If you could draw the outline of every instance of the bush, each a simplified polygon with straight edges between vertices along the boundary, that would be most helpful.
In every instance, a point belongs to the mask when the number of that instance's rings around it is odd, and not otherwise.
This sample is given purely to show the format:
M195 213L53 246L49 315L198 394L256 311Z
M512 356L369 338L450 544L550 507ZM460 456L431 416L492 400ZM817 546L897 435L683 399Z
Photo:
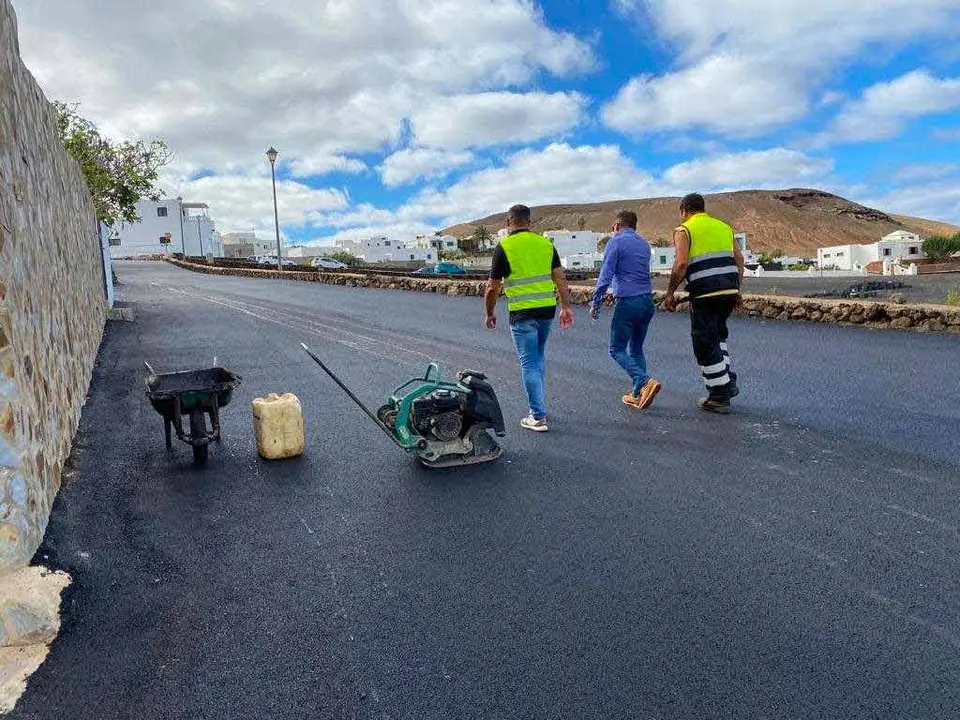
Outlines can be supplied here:
M787 268L787 270L795 272L806 272L809 268L809 266L805 264L802 263L798 264L792 265Z
M960 306L960 292L956 291L951 291L946 297L946 304L953 306Z
M327 257L334 260L341 262L350 267L357 267L361 265L362 261L351 253L350 252L341 250L337 252L329 254Z
M934 261L942 261L950 257L955 253L960 252L960 233L952 236L941 235L931 236L923 242L923 251L928 258Z
M903 292L899 292L891 295L890 297L890 301L896 304L906 304L906 297Z

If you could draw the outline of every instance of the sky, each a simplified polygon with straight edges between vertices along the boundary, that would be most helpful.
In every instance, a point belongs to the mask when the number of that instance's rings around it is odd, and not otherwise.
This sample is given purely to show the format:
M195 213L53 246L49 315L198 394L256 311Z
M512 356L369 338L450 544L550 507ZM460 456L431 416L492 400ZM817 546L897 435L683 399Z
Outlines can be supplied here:
M821 188L880 209L960 223L960 0L494 0L12 0L18 16L22 57L49 98L70 102L112 138L165 139L176 157L160 176L167 194L207 203L220 231L274 232L268 146L278 148L277 193L282 235L286 243L324 242L381 234L406 238L505 210L509 205L590 202L741 189Z

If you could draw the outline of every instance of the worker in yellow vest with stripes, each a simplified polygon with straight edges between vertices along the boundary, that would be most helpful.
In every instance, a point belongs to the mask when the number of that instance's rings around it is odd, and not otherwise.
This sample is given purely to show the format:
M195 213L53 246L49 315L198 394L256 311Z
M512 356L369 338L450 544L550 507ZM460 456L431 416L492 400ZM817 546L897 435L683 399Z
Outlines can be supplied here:
M548 430L544 391L545 349L559 301L561 330L573 327L574 321L566 278L557 252L550 240L530 230L531 212L528 206L516 205L508 210L507 227L510 234L502 240L494 252L491 271L485 295L486 327L491 330L497 327L495 308L502 288L507 298L511 331L520 363L523 384L528 398L529 413L521 422L522 427L537 432L544 432Z
M697 402L702 410L724 414L729 412L731 399L739 394L736 374L732 371L728 345L728 318L739 305L744 267L742 252L735 240L732 228L726 223L707 214L703 196L693 193L682 198L680 209L683 222L674 232L676 256L667 293L661 306L669 311L676 308L675 292L684 280L690 297L691 330L694 352L709 394Z

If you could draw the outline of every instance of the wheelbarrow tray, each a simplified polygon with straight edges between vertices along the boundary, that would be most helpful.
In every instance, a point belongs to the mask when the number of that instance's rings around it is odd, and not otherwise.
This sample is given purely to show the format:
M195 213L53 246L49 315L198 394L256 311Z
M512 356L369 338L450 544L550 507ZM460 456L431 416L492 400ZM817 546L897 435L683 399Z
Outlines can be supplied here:
M150 375L146 379L147 396L155 410L167 419L175 414L175 399L179 397L181 412L186 413L196 409L209 410L214 406L214 394L216 398L216 407L223 407L230 403L234 389L241 383L241 377L224 368L214 368Z

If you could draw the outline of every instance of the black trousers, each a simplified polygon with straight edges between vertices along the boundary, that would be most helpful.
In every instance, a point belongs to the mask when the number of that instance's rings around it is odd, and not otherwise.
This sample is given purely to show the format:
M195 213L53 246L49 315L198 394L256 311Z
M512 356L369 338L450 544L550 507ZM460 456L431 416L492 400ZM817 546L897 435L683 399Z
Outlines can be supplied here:
M727 322L736 304L737 298L736 294L712 297L691 299L690 317L691 321L691 333L694 353L704 379L710 398L720 401L729 401L731 393L731 383L736 381L736 374L732 372L729 352L727 347L728 333Z

